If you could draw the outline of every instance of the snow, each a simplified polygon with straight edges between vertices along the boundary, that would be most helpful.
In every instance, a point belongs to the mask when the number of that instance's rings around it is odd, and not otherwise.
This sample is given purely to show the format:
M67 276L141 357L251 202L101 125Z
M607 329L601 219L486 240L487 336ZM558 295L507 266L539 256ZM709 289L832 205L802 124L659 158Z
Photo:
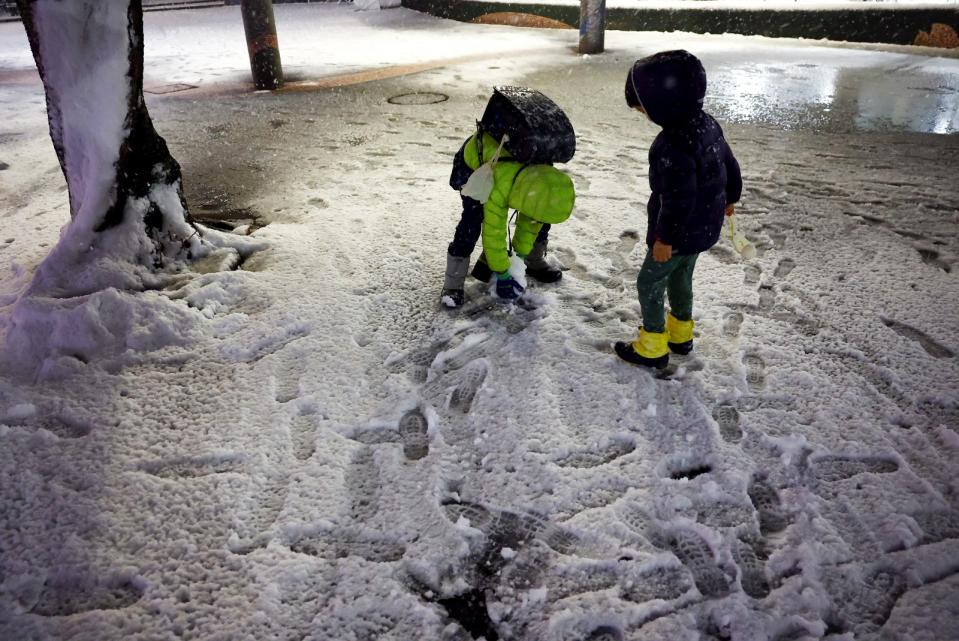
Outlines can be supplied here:
M125 4L118 2L106 3L99 7L94 20L89 17L90 2L63 3L48 0L35 3L33 11L36 28L44 47L40 50L40 56L52 85L63 88L59 97L59 113L53 115L53 126L62 132L65 163L70 180L70 193L76 195L76 202L71 203L73 231L67 233L75 249L90 245L93 231L102 221L103 213L112 203L111 196L115 175L113 167L118 158L125 131L125 119L129 97L126 80L128 57L126 32L128 19ZM69 57L58 55L61 46L79 54Z
M466 639L446 600L478 590L503 639L658 639L950 638L959 625L957 440L959 321L956 171L959 61L902 50L879 52L737 37L608 33L609 54L582 59L570 53L577 34L449 23L402 10L355 12L350 6L276 5L284 61L294 81L443 59L457 62L333 89L254 94L243 89L249 70L236 7L146 15L148 86L192 81L199 89L146 96L156 125L183 166L186 196L195 216L233 210L256 222L235 233L204 232L212 253L198 265L134 292L119 260L78 279L83 288L64 297L28 291L70 215L62 179L47 133L42 94L18 23L0 28L0 232L0 380L0 639ZM745 171L745 195L736 217L758 255L744 262L725 238L696 266L695 353L675 360L683 373L665 381L614 359L609 344L634 336L639 317L634 281L645 250L646 151L657 130L622 105L622 73L635 58L678 45L703 57L711 80L707 107L722 123ZM568 268L559 285L530 283L523 303L499 306L472 280L465 309L450 313L437 303L459 199L447 186L452 154L471 130L493 83L535 85L565 108L578 132L578 153L565 167L577 186L577 213L551 233L549 257ZM391 104L389 97L437 91L450 99L426 105ZM41 333L20 331L28 320L44 327ZM40 360L23 379L20 364Z

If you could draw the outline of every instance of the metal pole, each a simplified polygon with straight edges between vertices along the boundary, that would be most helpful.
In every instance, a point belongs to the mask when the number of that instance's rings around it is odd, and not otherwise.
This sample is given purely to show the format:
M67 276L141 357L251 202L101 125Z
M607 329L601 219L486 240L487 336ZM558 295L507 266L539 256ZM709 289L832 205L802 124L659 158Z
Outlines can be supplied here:
M254 84L257 89L278 89L283 83L283 76L273 9L272 0L241 0L241 10L249 53Z
M579 53L586 54L602 53L604 49L604 39L606 16L606 5L605 0L581 0Z

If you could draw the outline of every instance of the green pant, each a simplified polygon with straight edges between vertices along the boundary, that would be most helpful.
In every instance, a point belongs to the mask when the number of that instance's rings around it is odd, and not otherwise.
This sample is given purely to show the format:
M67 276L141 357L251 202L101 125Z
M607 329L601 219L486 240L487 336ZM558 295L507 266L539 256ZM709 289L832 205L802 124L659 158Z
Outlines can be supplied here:
M654 262L651 249L647 254L637 279L637 287L643 318L643 328L648 332L660 333L665 331L666 322L664 304L664 295L667 291L672 315L678 320L686 321L691 319L693 298L692 286L693 272L699 254L681 255L673 255L667 262Z

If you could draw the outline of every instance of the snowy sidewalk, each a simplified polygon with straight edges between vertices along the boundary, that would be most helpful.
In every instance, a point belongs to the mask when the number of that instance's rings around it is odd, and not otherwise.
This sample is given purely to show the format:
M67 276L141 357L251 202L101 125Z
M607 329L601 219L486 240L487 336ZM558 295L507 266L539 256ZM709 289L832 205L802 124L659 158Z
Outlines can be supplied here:
M154 351L125 350L107 358L75 339L50 371L73 373L28 384L0 375L0 639L397 639L649 640L950 639L959 625L954 606L959 580L958 424L959 287L956 282L959 149L956 60L835 49L777 46L761 39L611 33L609 55L582 59L570 53L576 34L452 24L402 10L359 15L342 6L277 6L287 69L304 79L515 49L531 52L311 92L217 94L212 87L240 83L248 72L242 43L233 51L239 16L228 8L192 12L189 27L164 14L147 15L147 74L156 85L184 82L212 90L148 96L152 117L182 165L192 212L254 218L268 247L234 271L187 276L166 289L137 295L172 344ZM678 45L704 58L712 81L707 108L719 117L744 169L746 190L739 218L761 251L756 261L741 263L725 241L701 258L696 280L696 352L673 380L661 380L615 360L608 343L632 335L639 320L633 281L644 253L647 148L657 131L623 106L622 79L632 59ZM457 219L457 196L446 186L452 156L498 83L535 85L565 108L578 132L578 152L568 166L579 192L574 217L553 230L551 250L569 269L560 285L531 288L528 306L496 306L472 283L465 312L451 315L437 308L446 247ZM19 24L0 27L0 227L0 331L5 333L14 302L68 215L62 184ZM96 339L136 345L148 328L90 322L125 310L119 293L105 292L84 300L47 301L83 311L73 318Z

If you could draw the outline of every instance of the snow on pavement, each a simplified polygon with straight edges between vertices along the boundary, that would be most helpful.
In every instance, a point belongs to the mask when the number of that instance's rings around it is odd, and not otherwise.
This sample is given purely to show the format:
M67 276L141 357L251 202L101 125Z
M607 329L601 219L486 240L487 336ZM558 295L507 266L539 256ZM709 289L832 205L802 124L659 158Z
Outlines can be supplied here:
M185 276L141 298L188 340L143 352L134 338L120 355L62 353L32 382L0 376L0 637L22 639L494 639L955 639L959 530L957 487L957 242L956 135L923 134L956 114L922 86L956 86L959 66L952 60L834 49L776 48L762 39L612 33L609 55L580 59L568 52L576 35L453 24L398 10L378 13L375 35L346 7L277 7L278 15L315 19L317 59L349 58L346 42L359 32L372 44L412 28L424 51L359 60L372 65L529 47L540 51L316 93L149 96L152 117L184 169L188 200L195 214L238 212L262 225L249 238L270 243L235 270ZM636 56L681 45L704 57L712 82L710 102L743 166L747 192L737 217L760 254L744 264L725 240L701 259L696 280L696 351L668 381L616 361L608 345L633 333L639 319L633 283L643 254L646 152L656 130L622 105L622 74ZM446 186L451 158L496 83L530 84L566 108L578 132L578 153L568 165L579 191L574 218L553 230L550 255L569 268L557 286L532 286L524 305L494 305L474 281L461 314L438 309L445 248L457 219L457 196ZM40 85L24 80L5 84L0 151L9 168L0 173L0 328L69 214L59 170L46 134ZM147 62L157 27L187 52L197 39L170 14L147 15ZM895 69L909 69L908 86L889 99L858 97ZM222 9L188 13L224 41L234 14ZM16 25L0 25L0 67L17 71ZM217 83L212 65L192 80ZM224 58L226 77L244 68ZM172 73L156 82L190 80Z

